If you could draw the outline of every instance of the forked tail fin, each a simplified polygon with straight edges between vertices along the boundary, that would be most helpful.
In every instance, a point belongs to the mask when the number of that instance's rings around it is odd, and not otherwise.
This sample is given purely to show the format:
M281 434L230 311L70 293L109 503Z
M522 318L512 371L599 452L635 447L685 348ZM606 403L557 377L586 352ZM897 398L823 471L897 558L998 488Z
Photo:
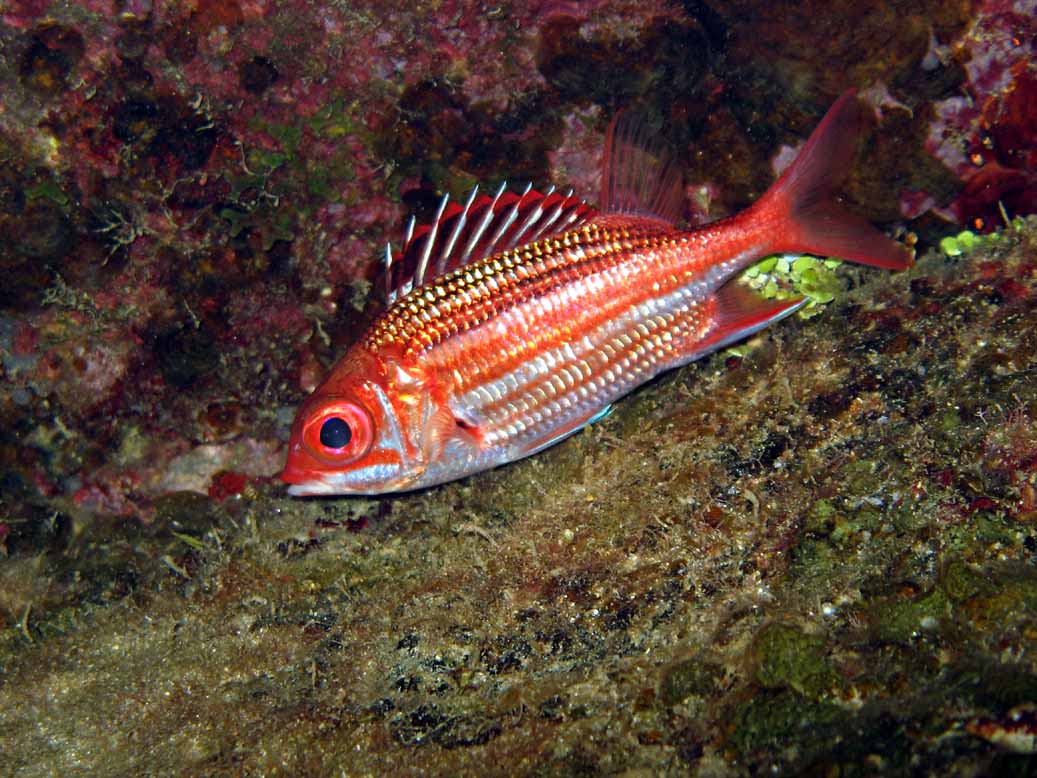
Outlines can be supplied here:
M860 107L855 90L847 90L830 108L792 164L751 209L767 235L768 253L805 253L835 257L867 265L896 270L905 269L913 264L913 252L907 247L892 240L864 219L846 210L835 202L835 191L845 178L854 159L861 120Z

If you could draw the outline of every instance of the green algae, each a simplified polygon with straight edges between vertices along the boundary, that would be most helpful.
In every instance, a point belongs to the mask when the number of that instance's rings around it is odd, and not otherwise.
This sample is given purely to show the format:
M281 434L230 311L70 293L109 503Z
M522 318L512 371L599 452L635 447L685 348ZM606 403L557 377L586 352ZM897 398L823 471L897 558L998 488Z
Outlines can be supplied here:
M808 762L823 750L836 732L845 731L852 717L835 704L810 700L790 691L757 694L734 714L735 728L730 739L733 746L744 755L763 750L780 752L794 742L801 752L800 757Z
M939 587L953 603L958 604L964 603L978 595L989 595L996 591L997 587L989 578L959 559L954 559L945 566L939 580Z
M993 232L985 234L978 234L970 230L965 230L955 235L945 237L940 240L938 245L941 252L952 259L966 256L978 250L994 248L1005 243L1012 235L1024 232L1027 228L1027 221L1025 217L1016 217L1010 220L1005 219L1005 224Z
M757 262L744 271L739 279L766 299L790 299L796 297L804 297L808 300L798 314L802 319L810 318L818 314L823 307L834 300L845 291L845 283L835 271L842 264L841 260L808 256L771 255Z
M70 203L70 198L53 179L47 178L35 185L26 189L25 192L26 197L31 200L40 199L45 199L63 208L67 207Z
M682 702L690 697L708 697L714 692L723 670L715 664L697 657L677 663L665 672L660 683L659 694L660 701L665 705L671 706Z
M903 598L896 596L877 601L870 607L868 616L876 639L884 642L909 643L925 635L936 634L951 614L951 603L945 594L938 589L919 596Z
M962 553L978 544L1004 544L1009 546L1017 544L1019 540L1018 526L1005 518L1004 514L988 511L977 511L969 523L948 528L944 542L947 549L958 553Z
M755 663L754 677L759 684L770 689L789 688L807 698L818 699L831 692L838 682L837 675L827 661L827 643L822 636L809 635L790 625L773 622L761 629L754 639L752 651Z
M357 115L363 107L358 99L349 99L340 96L332 100L315 112L307 121L309 127L318 136L331 139L339 138L347 136L358 137L369 142L372 137L364 122L358 119Z
M1037 613L1037 578L1030 569L1021 568L1017 570L1006 570L992 577L986 587L976 592L969 600L969 612L973 623L984 622L997 625L1002 629L1008 629L1015 625L1030 624Z

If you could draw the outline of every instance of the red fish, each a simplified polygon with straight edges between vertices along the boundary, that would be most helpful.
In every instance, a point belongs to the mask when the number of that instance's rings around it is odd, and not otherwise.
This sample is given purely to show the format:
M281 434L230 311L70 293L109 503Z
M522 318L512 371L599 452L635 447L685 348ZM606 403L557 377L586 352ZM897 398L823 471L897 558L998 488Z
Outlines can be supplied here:
M910 267L913 253L835 203L834 188L845 176L855 152L861 108L852 90L833 105L791 166L756 204L736 215L690 231L676 228L684 204L679 173L644 142L640 124L626 113L614 120L606 137L600 211L567 194L498 191L493 198L473 192L464 204L443 199L433 223L415 229L413 218L401 254L386 253L387 308L299 409L291 434L287 463L282 475L294 495L373 494L429 487L537 453L605 415L614 401L661 372L678 367L743 338L796 311L805 301L765 299L734 278L764 255L807 252L894 270Z

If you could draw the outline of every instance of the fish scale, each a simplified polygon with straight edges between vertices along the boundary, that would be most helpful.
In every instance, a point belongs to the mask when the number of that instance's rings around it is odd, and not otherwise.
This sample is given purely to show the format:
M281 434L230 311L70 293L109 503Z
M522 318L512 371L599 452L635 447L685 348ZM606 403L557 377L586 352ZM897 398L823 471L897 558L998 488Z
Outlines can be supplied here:
M798 310L803 299L767 300L735 279L754 260L773 253L813 253L895 270L910 266L912 253L834 202L834 189L852 162L860 111L852 91L837 100L789 169L756 204L739 214L690 231L675 227L685 200L675 167L643 146L644 131L626 114L613 121L607 135L599 211L569 194L498 190L492 197L473 191L463 204L442 199L432 225L409 225L401 252L386 251L386 309L300 408L293 426L284 478L293 494L372 494L428 487L534 454L602 417L615 401L654 376L708 354Z
M636 250L656 236L631 234L628 230L618 231L591 224L577 230L492 256L443 276L432 286L415 289L403 297L375 322L365 342L366 347L373 350L388 344L402 344L410 356L429 349L447 336L463 332L528 299L544 295L561 285L600 270L604 262L622 262L627 252Z
M681 287L678 294L659 294L622 301L625 315L613 315L586 326L579 324L552 329L547 338L529 338L529 351L535 355L531 360L527 353L507 354L508 358L498 358L491 368L481 362L466 371L460 364L455 368L456 388L465 390L454 406L470 417L487 420L487 439L499 444L507 439L493 428L506 427L515 418L522 420L521 428L566 410L578 414L588 404L607 404L641 382L646 372L664 369L680 357L674 349L692 333L701 333L710 325L707 307L695 290ZM462 353L472 353L472 347Z
M568 415L578 418L587 414L588 410L607 405L643 381L647 374L657 372L660 365L674 358L673 341L691 331L701 330L702 317L692 318L672 314L647 320L641 327L613 338L584 352L574 352L570 362L556 362L524 385L517 386L512 392L482 407L475 407L474 415L488 420L485 443L496 445L506 445L527 431L556 417Z
M456 360L468 365L478 360L481 373L506 371L512 362L521 362L562 338L571 341L574 332L614 319L621 310L644 299L646 292L663 293L683 282L661 262L659 252L625 248L609 252L610 266L606 266L598 255L594 264L574 257L568 266L575 271L565 278L557 272L562 266L552 268L547 284L530 284L498 306L490 320L479 314L473 315L463 305L450 305L449 310L451 335L447 338L409 333L408 353L414 353L416 344L426 347L428 363L440 367L452 367ZM650 268L660 277L654 291L651 284L636 286L622 282L631 277L651 278ZM468 335L474 327L487 325L514 336L514 342L502 342L498 333L491 329ZM480 347L487 341L493 341L493 347L488 350ZM457 385L458 391L466 391L464 383ZM370 344L375 348L388 342ZM435 346L427 345L430 340L436 340ZM460 336L462 342L450 341ZM430 326L443 328L434 322Z
M700 269L688 265L689 254L676 248L677 241L653 239L636 242L611 240L610 267L596 267L592 273L585 262L579 275L565 279L548 295L539 290L475 329L460 327L453 343L448 339L427 350L427 363L452 370L458 399L456 406L495 419L494 408L530 391L530 385L539 375L553 369L562 374L574 365L583 375L568 388L579 392L593 374L603 374L624 359L628 350L613 333L631 330L636 338L628 348L643 347L642 321L655 330L654 347L647 350L651 366L660 367L671 361L662 350L663 344L673 341L676 328L687 329L688 308L702 301L714 275L730 272L723 266L711 270L696 284L690 281ZM549 398L559 394L549 376L539 381ZM494 326L514 335L514 343L502 344ZM624 393L629 387L619 381L615 392ZM641 284L624 283L627 278L641 278ZM525 400L525 408L536 406L533 400ZM533 369L546 358L548 363L539 369ZM579 264L579 258L570 258L570 264ZM568 358L559 357L568 350ZM612 339L610 348L603 348Z

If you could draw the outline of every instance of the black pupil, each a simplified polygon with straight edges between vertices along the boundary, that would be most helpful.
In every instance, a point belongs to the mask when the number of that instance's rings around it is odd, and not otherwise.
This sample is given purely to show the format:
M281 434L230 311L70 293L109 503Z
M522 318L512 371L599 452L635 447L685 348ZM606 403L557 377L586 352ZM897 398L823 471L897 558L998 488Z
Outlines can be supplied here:
M350 427L343 419L336 417L331 417L324 422L321 427L319 437L321 444L328 448L337 449L345 447L350 442L352 435Z

